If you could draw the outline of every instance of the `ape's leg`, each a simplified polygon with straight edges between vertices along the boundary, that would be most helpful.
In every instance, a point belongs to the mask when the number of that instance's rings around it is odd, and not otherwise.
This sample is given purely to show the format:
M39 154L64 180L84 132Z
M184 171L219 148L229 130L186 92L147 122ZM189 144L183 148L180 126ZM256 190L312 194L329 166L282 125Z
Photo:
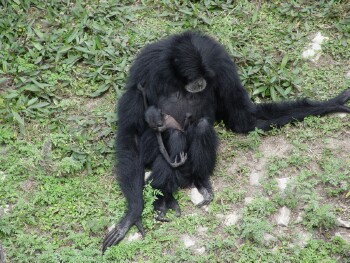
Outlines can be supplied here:
M230 78L223 78L218 79L220 88L218 91L218 99L217 120L223 120L226 126L235 132L244 133L251 131L257 128L264 130L269 130L275 127L280 127L288 123L295 121L301 121L306 117L311 115L320 116L331 113L340 112L350 113L350 107L345 105L350 99L350 87L332 99L325 101L314 101L306 99L295 101L285 101L278 103L264 103L255 105L251 101L247 92L239 81L238 75L233 74L229 75L228 72L222 76L230 76ZM228 83L235 83L232 87ZM235 72L234 66L230 69Z
M168 210L169 209L173 209L177 215L180 215L180 209L178 204L176 200L174 199L172 194L177 190L180 185L186 184L185 181L190 185L190 181L183 176L184 166L188 166L186 161L185 165L180 168L175 168L171 167L163 157L163 156L159 154L156 159L153 163L152 168L152 172L148 180L150 181L152 187L161 190L164 196L158 196L158 198L154 204L155 209L158 213L157 219L161 221L169 221L165 216ZM170 128L164 132L164 137L165 145L169 152L169 157L171 161L174 161L179 153L187 151L187 140L185 135L181 131L174 129Z
M169 169L165 166L164 168L164 161L162 157L159 152L156 135L153 130L149 129L145 131L140 141L140 150L144 160L145 165L151 167L152 163L153 165L152 169L155 171L148 180L152 182L155 178L151 177L158 174L157 178L153 184L151 184L154 188L158 187L165 188L164 183L160 183L160 185L155 185L159 180L163 173L160 172L164 169ZM154 207L158 214L157 220L166 222L170 220L165 217L168 209L173 209L178 217L181 214L179 206L177 202L173 197L171 193L166 192L166 189L163 195L159 195L154 203ZM170 174L174 171L169 171ZM156 161L157 157L159 159Z
M172 173L169 168L165 166L162 156L160 156L157 141L157 134L155 134L153 130L149 129L143 135L140 142L140 147L144 162L147 167L152 167L153 171L151 175L147 180L149 183L150 181L153 188L159 188L163 189L162 195L158 195L156 200L154 203L154 210L157 211L157 215L156 220L166 222L171 221L165 217L168 209L173 209L178 217L181 214L179 206L177 202L173 197L171 193L166 192L164 182L159 182L162 176L166 177L166 170L169 169L168 174ZM153 177L157 174L157 178Z
M159 155L154 163L152 167L152 172L148 180L153 188L158 189L162 192L162 195L158 195L154 203L154 208L157 213L157 220L166 222L171 220L166 218L167 210L171 209L175 211L177 216L180 216L181 213L180 208L177 202L173 196L173 194L178 188L178 183L177 178L180 172L174 168L170 167L161 155Z
M209 180L209 178L203 178L200 180L196 180L194 183L195 186L203 197L205 199L198 204L196 205L199 207L203 207L201 206L207 205L214 199L214 195L211 184Z
M140 140L140 152L145 165L145 167L149 168L153 165L152 164L160 154L157 140L156 133L151 129L147 129L143 134Z
M194 185L203 196L204 200L197 206L201 206L209 204L213 200L214 196L211 185L209 179L210 176L213 172L215 165L216 157L216 153L218 145L218 140L214 129L211 123L207 119L203 118L189 128L188 133L188 138L191 142L190 146L189 153L194 181Z
M158 196L158 198L154 203L154 208L157 212L158 214L156 218L157 220L165 222L169 222L170 221L167 217L166 219L166 214L169 209L171 209L175 211L175 215L179 217L181 215L181 211L177 201L176 200L171 193L163 193L163 196Z
M339 112L343 112L350 113L350 108L344 104L349 101L350 97L350 88L349 88L334 98L327 101L313 101L306 99L296 101L276 103L272 103L260 104L256 105L256 120L255 127L259 128L263 130L270 130L273 126L280 127L284 125L293 121L301 121L307 116L322 116L331 113Z

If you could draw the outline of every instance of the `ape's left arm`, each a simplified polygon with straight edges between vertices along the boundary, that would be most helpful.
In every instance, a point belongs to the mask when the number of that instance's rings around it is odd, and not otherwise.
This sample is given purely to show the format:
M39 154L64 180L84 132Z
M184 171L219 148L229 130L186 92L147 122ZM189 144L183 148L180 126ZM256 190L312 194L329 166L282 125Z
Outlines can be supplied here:
M304 99L295 101L288 101L276 103L271 103L253 104L250 99L247 92L241 83L232 61L228 57L222 60L222 69L218 71L216 95L218 101L217 120L223 120L227 127L236 132L246 132L251 131L257 128L264 130L269 130L273 127L280 127L288 123L295 121L301 121L307 116L322 116L330 113L341 112L350 113L350 108L345 105L350 99L350 87L334 98L326 101L313 101L308 99Z
M226 127L235 132L244 133L255 129L256 121L256 107L251 101L247 92L244 88L241 83L234 64L227 54L227 56L220 58L221 64L216 66L215 72L217 72L215 79L215 91L217 102L216 119L225 123Z

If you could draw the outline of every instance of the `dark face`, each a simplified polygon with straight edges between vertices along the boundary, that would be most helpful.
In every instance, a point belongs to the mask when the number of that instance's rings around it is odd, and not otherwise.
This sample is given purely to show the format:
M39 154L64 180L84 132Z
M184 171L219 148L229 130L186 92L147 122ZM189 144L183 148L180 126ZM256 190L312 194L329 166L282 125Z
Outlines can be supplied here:
M153 106L151 106L146 110L145 115L145 119L148 124L150 127L151 128L157 131L163 131L166 129L164 119L164 115L161 111L161 110Z
M190 92L191 93L197 93L203 91L206 87L207 83L205 79L201 77L189 83L185 86L186 91Z

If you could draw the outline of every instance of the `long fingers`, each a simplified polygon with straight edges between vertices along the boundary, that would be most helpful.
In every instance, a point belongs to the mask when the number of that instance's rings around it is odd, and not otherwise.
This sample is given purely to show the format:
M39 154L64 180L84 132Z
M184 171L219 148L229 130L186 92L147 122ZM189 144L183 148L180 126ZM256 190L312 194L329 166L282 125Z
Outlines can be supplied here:
M145 235L145 231L142 224L141 220L139 220L135 222L135 224L142 236L143 238Z
M187 158L187 153L181 152L180 155L180 160L178 163L177 159L178 161L178 155L175 156L175 158L174 163L171 163L171 166L175 168L180 166L184 164L186 162Z
M339 109L343 112L350 113L350 107L344 105L340 105L342 106L339 106Z
M108 247L112 246L120 242L125 236L127 232L131 227L133 225L130 225L126 223L120 223L120 224L116 226L113 230L108 233L103 242L102 249L102 254L106 251ZM145 236L145 232L140 218L135 223L135 224L142 236L143 237Z
M350 100L350 87L348 88L338 95L335 99L335 100L337 103L342 105L346 103Z
M158 221L163 222L170 222L171 220L166 217L166 213L161 211L158 211L157 214L156 218L154 218Z
M119 227L120 226L116 226L113 230L108 233L103 242L102 249L102 253L104 253L108 247L112 246L116 244L121 240L124 238L126 232L123 233Z

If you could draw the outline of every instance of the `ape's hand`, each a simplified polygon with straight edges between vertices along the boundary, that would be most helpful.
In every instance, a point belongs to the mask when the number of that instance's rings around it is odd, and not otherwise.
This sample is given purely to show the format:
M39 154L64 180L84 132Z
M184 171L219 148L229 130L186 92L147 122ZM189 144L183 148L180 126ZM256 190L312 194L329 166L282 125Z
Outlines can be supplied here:
M108 247L112 246L118 243L123 239L130 228L134 225L137 227L143 238L145 234L145 233L141 220L141 216L136 216L132 215L128 212L115 228L108 233L103 242L102 249L102 254L106 251Z
M178 159L178 155L175 156L175 159L173 163L172 162L168 163L174 168L176 168L182 165L186 162L187 158L187 153L181 152L180 151L179 158L179 162Z
M345 105L350 99L350 88L347 89L341 93L336 97L333 100L338 104L340 109L344 112L350 113L350 107L349 107Z

